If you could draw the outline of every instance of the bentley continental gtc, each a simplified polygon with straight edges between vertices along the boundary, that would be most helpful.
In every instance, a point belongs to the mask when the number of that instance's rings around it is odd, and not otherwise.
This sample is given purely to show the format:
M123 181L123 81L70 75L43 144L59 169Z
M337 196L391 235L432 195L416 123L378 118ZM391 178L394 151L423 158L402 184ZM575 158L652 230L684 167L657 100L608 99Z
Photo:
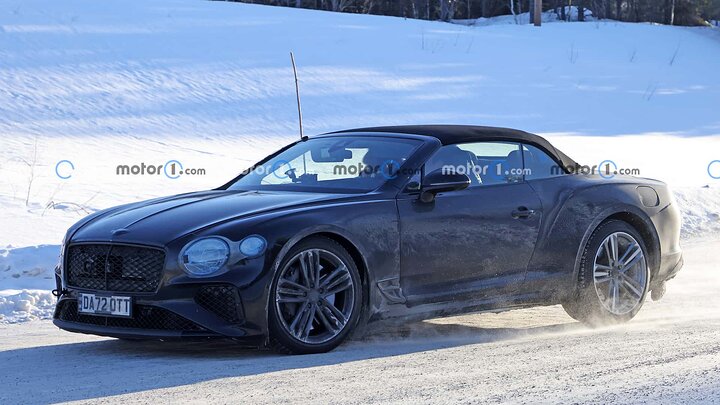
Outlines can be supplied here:
M68 331L136 340L229 338L256 346L268 346L285 353L317 353L331 350L370 322L388 318L422 319L455 314L561 304L570 316L590 326L626 322L636 315L648 295L658 300L683 263L679 243L680 213L666 184L649 179L578 172L579 165L543 138L522 131L489 127L430 125L355 129L303 138L274 153L218 188L119 206L94 213L71 227L65 237L56 274L57 304L53 323Z

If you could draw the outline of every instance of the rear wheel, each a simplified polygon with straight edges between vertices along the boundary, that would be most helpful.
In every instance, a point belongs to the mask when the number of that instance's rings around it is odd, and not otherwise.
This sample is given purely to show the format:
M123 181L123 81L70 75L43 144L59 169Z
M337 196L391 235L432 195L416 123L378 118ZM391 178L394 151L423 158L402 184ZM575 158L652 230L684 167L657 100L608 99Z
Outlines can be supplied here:
M361 312L362 298L361 281L357 267L349 253L339 243L324 237L313 237L301 242L290 250L281 263L271 289L269 316L270 335L272 346L278 351L295 354L318 353L330 351L343 342L356 326Z
M617 220L611 220L600 225L591 236L584 250L580 266L580 284L573 300L563 304L566 311L573 318L587 324L595 326L625 322L633 318L642 306L648 291L650 276L645 245L639 233L627 223Z

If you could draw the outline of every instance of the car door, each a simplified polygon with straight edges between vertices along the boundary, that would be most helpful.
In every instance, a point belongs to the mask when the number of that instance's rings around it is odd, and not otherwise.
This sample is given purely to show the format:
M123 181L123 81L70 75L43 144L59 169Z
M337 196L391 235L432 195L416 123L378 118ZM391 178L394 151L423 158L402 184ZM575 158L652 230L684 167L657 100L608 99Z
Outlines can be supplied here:
M542 216L540 200L532 189L523 179L522 151L518 143L498 142L479 142L475 143L443 146L424 164L423 173L428 173L439 168L464 172L471 178L471 185L465 190L439 193L432 203L422 203L412 186L398 197L401 244L401 287L410 304L482 297L511 290L521 284L534 249Z

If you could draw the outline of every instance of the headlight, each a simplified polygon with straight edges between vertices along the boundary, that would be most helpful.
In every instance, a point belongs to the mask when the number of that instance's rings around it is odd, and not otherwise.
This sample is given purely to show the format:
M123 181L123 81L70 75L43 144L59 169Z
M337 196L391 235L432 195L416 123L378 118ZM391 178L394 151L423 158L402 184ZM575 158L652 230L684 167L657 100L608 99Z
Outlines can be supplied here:
M249 258L255 257L261 255L264 251L266 247L266 243L265 239L257 235L251 235L242 240L239 247L240 252L245 256Z
M219 271L226 263L230 255L230 249L228 243L223 239L216 237L208 237L191 242L182 249L180 260L183 267L191 276L202 277L211 275Z

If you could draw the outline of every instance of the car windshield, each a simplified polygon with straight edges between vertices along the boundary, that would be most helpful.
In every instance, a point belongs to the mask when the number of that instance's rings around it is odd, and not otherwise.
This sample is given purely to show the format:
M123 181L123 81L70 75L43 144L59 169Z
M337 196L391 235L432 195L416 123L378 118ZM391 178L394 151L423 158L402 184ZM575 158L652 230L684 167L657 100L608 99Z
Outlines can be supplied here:
M255 167L248 173L232 184L228 189L235 190L263 190L360 193L374 190L396 175L400 168L422 142L414 139L348 136L309 139L298 143Z

